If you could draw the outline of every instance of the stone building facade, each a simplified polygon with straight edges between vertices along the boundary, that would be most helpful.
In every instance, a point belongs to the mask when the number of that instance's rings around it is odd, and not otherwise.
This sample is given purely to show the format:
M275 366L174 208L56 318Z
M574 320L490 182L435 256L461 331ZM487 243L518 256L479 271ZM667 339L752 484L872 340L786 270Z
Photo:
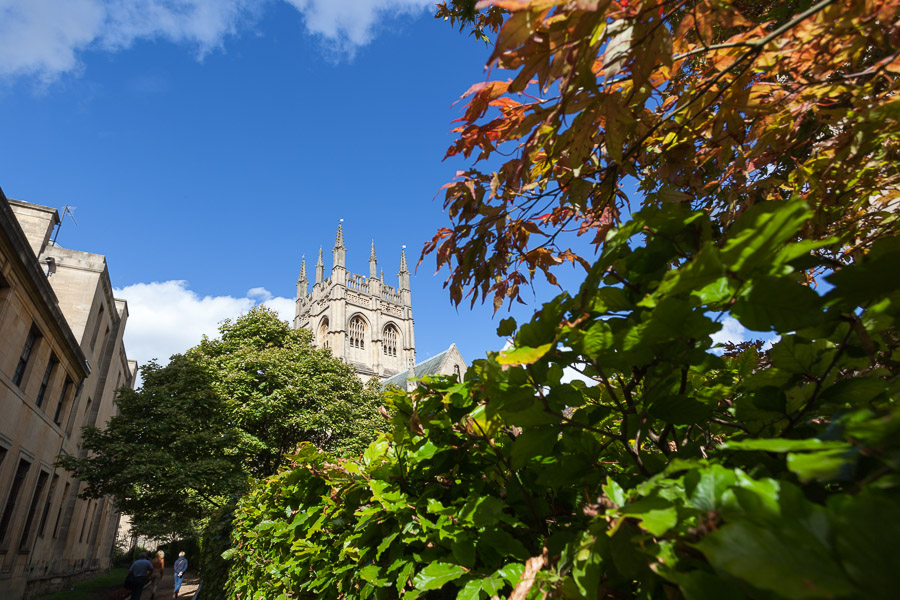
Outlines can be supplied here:
M329 347L333 354L354 367L358 376L365 381L375 378L381 381L404 374L459 374L461 378L465 373L465 363L454 345L450 347L455 353L451 361L435 363L442 370L428 373L416 367L416 355L410 279L405 250L401 250L397 288L387 284L383 272L379 273L374 241L369 256L369 277L347 271L343 229L339 224L334 246L331 273L326 279L321 247L315 267L315 279L309 291L305 257L302 261L297 286L297 296L294 329L304 328L312 332L316 347Z
M0 190L0 416L0 543L0 599L30 598L109 569L119 514L109 498L87 500L78 498L82 483L54 464L58 454L85 455L81 447L81 428L86 425L103 426L115 413L115 389L135 385L136 363L127 359L122 339L128 315L126 302L114 298L104 256L62 248L50 242L50 235L60 219L55 209L7 199Z

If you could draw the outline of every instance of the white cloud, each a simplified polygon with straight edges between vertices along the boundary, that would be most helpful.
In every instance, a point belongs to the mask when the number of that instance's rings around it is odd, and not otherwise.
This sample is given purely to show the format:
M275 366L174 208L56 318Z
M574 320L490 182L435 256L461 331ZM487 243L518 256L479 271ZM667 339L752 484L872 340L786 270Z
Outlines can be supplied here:
M294 319L296 307L296 300L293 298L275 297L271 297L263 302L260 302L277 313L281 319L292 324Z
M34 74L43 79L52 79L56 74L73 70L78 64L75 54L93 41L102 29L105 19L105 10L102 4L96 0L0 0L0 67L0 75Z
M562 383L566 383L578 380L584 382L588 387L592 387L597 384L597 381L583 374L582 372L571 366L568 366L563 369L563 373L560 382Z
M726 343L730 342L735 344L747 341L747 334L748 330L736 319L730 316L726 316L722 321L722 328L711 336L713 344ZM721 349L716 352L721 353Z
M154 358L165 364L172 354L180 353L199 343L203 335L217 337L219 323L228 318L234 319L258 304L264 304L276 311L283 320L292 321L294 312L294 299L275 297L263 288L253 288L242 298L227 296L200 296L188 288L187 281L167 281L165 282L141 283L114 290L114 295L128 302L129 316L125 332L125 346L128 357L142 365Z
M226 38L255 23L266 5L271 5L274 0L0 0L0 77L32 76L44 83L51 82L63 73L76 72L81 69L80 55L87 50L117 51L128 47L138 40L161 39L192 46L200 58L211 50L223 47ZM280 0L291 5L300 13L307 32L321 38L341 56L352 56L356 48L371 42L380 23L402 15L416 15L433 8L434 0Z
M711 336L714 345L728 342L736 344L752 340L764 340L761 350L765 351L769 349L782 338L778 335L773 333L767 332L752 331L747 329L736 319L730 316L726 316L722 321L723 328ZM723 348L712 348L714 354L721 355L723 352Z
M405 14L415 15L434 8L435 0L285 0L304 15L304 21L308 32L322 37L341 53L351 56L356 48L367 44L373 39L377 24L386 17Z

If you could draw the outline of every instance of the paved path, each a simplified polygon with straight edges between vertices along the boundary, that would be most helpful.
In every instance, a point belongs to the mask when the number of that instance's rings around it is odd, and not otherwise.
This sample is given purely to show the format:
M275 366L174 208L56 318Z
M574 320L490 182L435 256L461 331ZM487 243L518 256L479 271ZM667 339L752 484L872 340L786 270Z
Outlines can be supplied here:
M159 581L154 600L167 600L172 598L174 586L174 570L167 564L162 579ZM198 586L200 580L198 575L194 572L189 570L184 577L179 593L178 598L192 598ZM151 586L148 584L144 589L142 596L142 600L150 600L151 596Z

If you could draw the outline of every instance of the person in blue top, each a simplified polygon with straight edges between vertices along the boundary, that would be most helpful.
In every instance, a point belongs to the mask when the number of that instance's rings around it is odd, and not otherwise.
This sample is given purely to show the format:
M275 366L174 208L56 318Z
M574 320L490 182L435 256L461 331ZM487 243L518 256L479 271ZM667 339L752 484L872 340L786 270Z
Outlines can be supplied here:
M182 582L184 576L188 568L188 562L185 556L185 552L182 551L174 564L174 589L173 598L177 598Z
M149 575L153 570L153 565L147 558L146 552L139 553L139 558L133 562L129 569L129 574L133 579L131 600L140 600L145 585Z

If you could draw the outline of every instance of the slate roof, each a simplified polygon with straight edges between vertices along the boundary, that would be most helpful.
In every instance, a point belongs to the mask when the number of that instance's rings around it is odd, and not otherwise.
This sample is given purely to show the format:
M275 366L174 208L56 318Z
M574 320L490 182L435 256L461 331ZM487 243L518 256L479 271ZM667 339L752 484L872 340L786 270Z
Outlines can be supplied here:
M451 347L444 351L414 366L415 373L413 377L417 378L437 374L441 366L453 348L453 344ZM402 389L407 389L407 381L409 378L409 370L407 369L385 380L382 384L382 390L391 385L397 386Z

